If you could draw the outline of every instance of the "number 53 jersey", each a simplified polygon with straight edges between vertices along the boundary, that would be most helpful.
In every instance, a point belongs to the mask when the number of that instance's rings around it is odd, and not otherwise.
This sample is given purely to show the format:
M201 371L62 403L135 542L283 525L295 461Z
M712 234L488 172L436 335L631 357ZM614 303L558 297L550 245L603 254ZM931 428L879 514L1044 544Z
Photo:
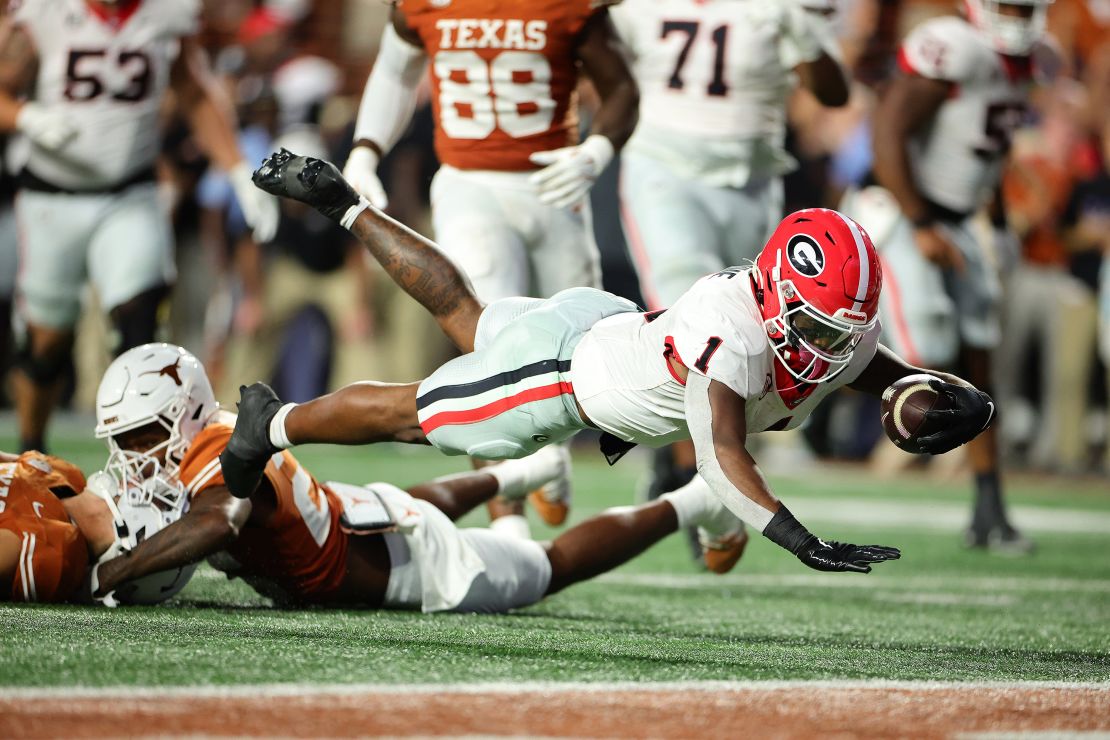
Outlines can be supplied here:
M418 34L430 60L433 107L437 124L435 135L436 152L442 163L463 170L519 171L536 169L528 158L531 153L568 146L577 142L577 119L571 96L577 84L576 47L586 21L605 3L592 0L405 0L400 5L409 27Z
M83 0L21 0L12 20L30 35L38 55L35 101L51 109L66 112L80 133L56 153L33 145L27 165L33 174L55 186L75 191L106 190L153 166L160 147L159 109L170 80L171 67L179 54L181 38L197 32L199 5L195 0L121 0L118 13L109 15Z

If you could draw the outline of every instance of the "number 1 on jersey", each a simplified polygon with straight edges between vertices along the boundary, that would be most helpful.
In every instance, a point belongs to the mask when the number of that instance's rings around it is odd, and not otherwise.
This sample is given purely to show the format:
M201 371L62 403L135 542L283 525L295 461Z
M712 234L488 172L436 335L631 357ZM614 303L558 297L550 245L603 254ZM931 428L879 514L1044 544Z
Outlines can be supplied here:
M694 367L703 374L707 372L709 362L724 341L720 337L714 336L708 340L704 350L695 362Z

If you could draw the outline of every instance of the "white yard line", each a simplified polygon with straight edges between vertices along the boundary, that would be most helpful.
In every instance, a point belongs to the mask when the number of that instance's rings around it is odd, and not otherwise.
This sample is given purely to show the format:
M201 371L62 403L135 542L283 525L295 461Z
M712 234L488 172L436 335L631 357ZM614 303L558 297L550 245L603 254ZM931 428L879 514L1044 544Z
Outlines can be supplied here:
M42 700L57 699L96 699L224 698L266 698L376 694L505 694L636 691L657 693L683 691L696 692L716 692L861 689L913 691L922 693L965 689L982 690L1081 690L1105 693L1110 702L1110 682L1012 681L921 681L853 679L835 680L816 680L725 681L711 680L648 682L529 681L456 684L383 684L363 683L341 684L242 684L229 686L113 687L74 687L0 688L0 699Z
M809 574L757 575L731 574L722 576L707 574L654 574L610 573L597 577L597 581L614 584L676 589L696 589L742 587L792 587L841 589L850 588L875 590L952 591L986 593L998 591L1064 593L1074 592L1093 593L1110 593L1110 580L1088 580L1046 577L1029 577L1013 578L970 576L908 576L892 577L850 574Z

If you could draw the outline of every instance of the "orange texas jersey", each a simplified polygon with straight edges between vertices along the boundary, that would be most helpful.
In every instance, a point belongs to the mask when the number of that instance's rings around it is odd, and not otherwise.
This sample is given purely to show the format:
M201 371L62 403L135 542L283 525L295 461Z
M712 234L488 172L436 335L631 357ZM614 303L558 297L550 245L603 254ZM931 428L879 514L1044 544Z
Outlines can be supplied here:
M70 520L58 496L72 496L85 490L85 477L76 467L62 460L35 452L28 452L20 456L16 462L0 463L0 528L10 531L20 539L20 552L11 587L11 600L33 602L62 601L71 595L82 582L88 563L88 551L86 541L79 529Z
M284 451L275 455L265 468L265 474L276 494L276 508L267 521L259 523L252 521L242 528L236 541L227 547L227 552L241 568L234 573L253 585L257 581L265 581L290 600L313 601L328 594L341 584L346 570L347 540L338 523L343 508L336 495L315 480L296 460L290 452ZM224 450L232 432L233 416L225 415L218 422L205 428L192 443L180 466L180 479L191 497L208 488L225 485L218 456Z
M402 0L400 6L409 27L419 35L429 59L436 127L435 146L440 162L461 169L515 171L536 169L528 158L531 153L573 145L577 140L577 117L572 97L577 83L576 48L581 30L598 5L596 0Z

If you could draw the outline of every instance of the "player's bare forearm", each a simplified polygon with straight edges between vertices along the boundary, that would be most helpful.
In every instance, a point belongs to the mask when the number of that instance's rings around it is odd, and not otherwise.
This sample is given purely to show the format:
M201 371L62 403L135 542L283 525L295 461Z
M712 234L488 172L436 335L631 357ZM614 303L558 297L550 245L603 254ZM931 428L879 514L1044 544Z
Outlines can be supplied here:
M348 385L334 392L297 406L286 416L285 427L290 441L295 444L320 443L350 445L357 445L388 441L427 444L426 439L420 427L416 407L417 383L395 384L367 381Z
M880 101L874 117L873 129L874 173L879 183L890 192L899 204L904 215L915 224L925 223L929 215L928 205L914 181L908 146L910 135L932 118L949 93L949 83L907 75L901 75L894 80Z
M181 518L142 542L129 554L106 561L97 570L98 595L107 594L123 583L154 573L191 564L225 548L237 538L240 530L250 516L251 504L249 500L233 498L225 488L213 488L205 491L196 497L190 510Z
M0 25L0 89L11 98L25 92L34 78L38 61L37 51L31 38L27 31L7 18Z
M795 69L802 87L810 91L823 106L830 107L840 107L847 104L850 94L849 80L842 65L834 58L826 52L813 61L801 64Z
M917 367L908 363L887 347L880 343L874 357L857 379L849 385L853 389L879 398L885 390L896 381L907 376L920 373L930 374L946 382L957 385L972 386L967 381L950 373Z
M585 72L596 88L601 103L592 123L591 134L605 135L612 143L615 150L619 150L632 134L638 119L639 91L622 49L622 44L606 10L594 15L587 23L577 53Z
M231 169L242 159L236 136L236 117L231 103L210 73L204 51L194 39L188 39L183 42L183 48L171 72L171 83L183 112L196 139L204 151L218 167L226 171Z
M350 229L397 284L432 314L444 332L463 353L473 351L474 335L483 304L476 297L468 280L450 258L445 255L434 243L376 209L368 208L360 214Z
M728 396L738 396L721 383L714 383L710 389L710 399L714 409L713 428L713 441L714 453L724 474L730 483L746 497L757 505L774 515L782 504L773 493L758 467L756 462L746 448L746 418L742 413L744 405L735 408Z

